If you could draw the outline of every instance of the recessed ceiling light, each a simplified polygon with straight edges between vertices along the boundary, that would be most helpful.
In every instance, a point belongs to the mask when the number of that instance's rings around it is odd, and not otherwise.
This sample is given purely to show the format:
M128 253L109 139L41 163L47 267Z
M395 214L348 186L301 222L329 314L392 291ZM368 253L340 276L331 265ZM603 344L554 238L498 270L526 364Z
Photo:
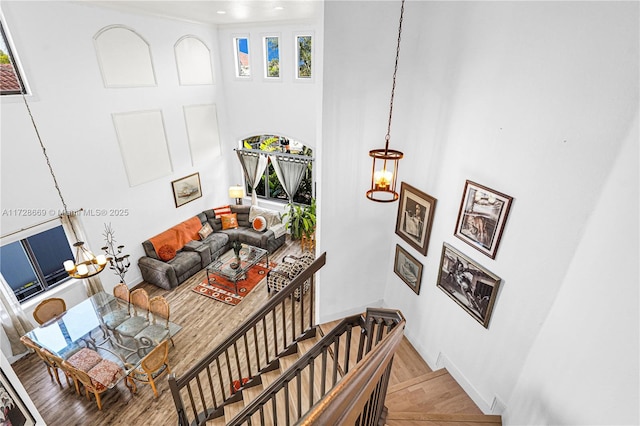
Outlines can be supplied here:
M276 6L275 5L274 10L282 10L285 8L282 6Z
M226 11L222 10L218 10L217 13L218 14L222 15L226 14Z

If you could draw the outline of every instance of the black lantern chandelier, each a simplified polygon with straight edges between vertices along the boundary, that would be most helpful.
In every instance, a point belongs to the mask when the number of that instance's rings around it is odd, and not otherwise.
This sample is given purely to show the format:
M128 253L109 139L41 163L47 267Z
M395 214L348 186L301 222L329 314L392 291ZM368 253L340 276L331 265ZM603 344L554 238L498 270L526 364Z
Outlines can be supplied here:
M371 150L368 155L373 158L373 162L371 180L371 188L365 193L368 199L379 202L392 202L397 200L399 196L396 190L398 165L399 160L403 158L403 153L396 150L389 149L390 133L398 65L404 8L405 0L402 0L398 32L397 45L389 112L387 132L385 138L385 148Z

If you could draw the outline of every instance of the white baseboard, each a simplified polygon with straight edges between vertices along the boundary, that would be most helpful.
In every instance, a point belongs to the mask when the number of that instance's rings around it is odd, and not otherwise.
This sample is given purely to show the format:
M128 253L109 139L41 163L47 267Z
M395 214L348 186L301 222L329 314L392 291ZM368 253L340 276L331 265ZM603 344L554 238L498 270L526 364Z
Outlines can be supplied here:
M463 389L467 394L480 409L484 414L502 414L493 410L500 409L504 410L504 404L495 397L491 403L487 402L480 393L456 366L440 351L437 358L436 363L437 369L446 368L449 373Z

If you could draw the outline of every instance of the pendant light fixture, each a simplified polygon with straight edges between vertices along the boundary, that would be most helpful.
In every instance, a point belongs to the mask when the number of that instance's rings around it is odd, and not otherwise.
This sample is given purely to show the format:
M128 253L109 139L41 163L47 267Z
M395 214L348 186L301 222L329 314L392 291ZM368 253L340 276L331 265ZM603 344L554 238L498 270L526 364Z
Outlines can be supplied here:
M393 78L387 132L385 138L385 148L371 150L368 155L373 158L373 162L371 180L371 187L366 193L367 198L374 201L381 202L392 202L397 200L399 196L396 190L398 165L399 160L403 158L403 153L396 150L389 149L390 133L398 65L404 8L405 0L402 0L398 32L397 45Z
M73 215L68 210L48 156L33 116L25 96L23 92L22 97L24 102L33 126L54 183L56 189L63 206L63 211L62 215L66 217L73 234L76 241L73 245L76 249L76 256L75 260L66 260L63 265L68 274L72 277L81 279L91 277L103 271L107 263L106 255L100 255L96 256L85 246L83 241L79 241L71 216Z

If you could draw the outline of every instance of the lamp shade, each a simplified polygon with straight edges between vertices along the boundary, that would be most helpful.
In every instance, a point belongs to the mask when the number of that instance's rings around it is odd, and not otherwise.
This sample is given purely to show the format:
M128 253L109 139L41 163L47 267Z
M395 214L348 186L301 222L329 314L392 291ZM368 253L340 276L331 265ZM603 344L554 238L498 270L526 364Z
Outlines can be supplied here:
M243 187L239 185L237 185L229 187L229 197L239 199L237 198L242 198L245 196L245 192Z

